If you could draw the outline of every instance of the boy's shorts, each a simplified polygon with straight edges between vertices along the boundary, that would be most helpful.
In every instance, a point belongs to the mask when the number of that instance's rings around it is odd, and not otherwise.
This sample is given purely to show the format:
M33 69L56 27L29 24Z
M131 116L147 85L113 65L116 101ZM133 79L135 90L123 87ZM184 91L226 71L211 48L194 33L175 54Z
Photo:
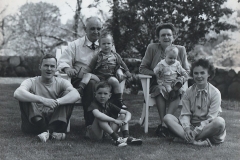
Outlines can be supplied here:
M86 135L86 137L90 138L92 140L101 141L102 140L102 136L97 136L94 131L92 125L88 125L90 126L87 126Z

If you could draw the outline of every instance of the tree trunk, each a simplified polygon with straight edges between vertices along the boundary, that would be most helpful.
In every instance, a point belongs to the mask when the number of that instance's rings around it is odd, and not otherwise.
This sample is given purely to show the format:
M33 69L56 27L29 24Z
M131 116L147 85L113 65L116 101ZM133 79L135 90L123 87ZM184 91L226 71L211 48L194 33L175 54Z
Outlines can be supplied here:
M76 11L74 17L74 27L73 25L74 32L74 36L76 40L78 37L78 32L79 20L81 8L82 0L77 0Z
M114 46L115 44L116 51L121 52L120 49L120 47L119 40L121 36L119 24L119 18L118 14L119 2L118 0L113 0L113 16L112 14L113 24L112 22L113 26L112 31L114 42Z

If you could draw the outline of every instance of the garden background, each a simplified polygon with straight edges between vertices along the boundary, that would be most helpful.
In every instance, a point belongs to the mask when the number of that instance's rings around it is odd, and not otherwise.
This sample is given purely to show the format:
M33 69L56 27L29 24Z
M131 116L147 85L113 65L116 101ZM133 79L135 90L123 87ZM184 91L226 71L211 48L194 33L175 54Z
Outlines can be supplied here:
M42 55L49 53L54 55L57 49L85 34L83 28L85 19L93 15L98 15L105 23L104 27L112 32L117 52L121 55L134 75L134 84L127 84L127 88L130 93L127 97L133 97L126 100L128 104L136 103L136 108L129 108L135 113L133 119L133 135L140 136L149 144L153 141L157 141L156 144L161 145L160 141L152 135L154 131L150 132L150 136L137 131L143 129L139 126L135 126L135 122L137 122L140 115L142 104L141 85L137 75L139 66L144 55L146 48L149 43L157 42L155 34L155 29L158 24L164 22L171 22L176 26L177 32L175 36L175 44L185 45L187 51L189 63L198 58L205 57L210 59L216 67L216 77L210 82L220 90L223 98L223 106L227 110L223 117L227 119L230 130L230 138L226 146L222 145L213 149L213 155L207 158L206 157L212 153L203 149L195 148L189 151L190 146L184 146L182 150L189 152L194 152L186 156L178 149L180 159L191 159L190 156L194 155L201 159L201 154L195 152L196 151L206 151L204 159L215 159L218 149L224 150L217 159L237 159L238 156L236 150L239 149L239 118L240 76L240 3L236 0L147 0L74 0L70 1L46 0L23 0L15 2L12 0L6 1L0 0L0 84L0 89L2 94L0 104L1 112L6 116L2 116L1 129L2 141L4 145L2 148L1 159L55 159L42 155L42 151L37 151L39 143L34 142L28 142L29 138L22 135L18 128L20 119L20 115L19 111L14 109L18 103L12 98L12 93L24 78L16 78L19 77L30 77L40 75L38 68L39 61ZM73 139L83 132L79 130L79 118L77 114L81 113L81 109L77 108L73 116L73 126L76 127L70 135ZM27 143L26 149L33 146L35 154L27 153L23 154L18 151L13 151L14 149L20 150L24 143ZM146 156L142 155L143 159L155 159L157 158L164 149L162 145L160 153ZM123 159L134 159L131 155L127 158L114 151L114 158ZM56 151L56 147L60 147L61 143L51 144L52 150ZM100 153L96 148L109 149L112 147L105 145L101 148L99 145L93 149ZM174 159L178 159L178 155L174 154L169 158ZM153 118L158 119L154 113L157 110L152 109ZM156 127L156 122L152 120L150 126ZM100 159L108 159L104 153ZM229 158L224 152L231 151ZM84 145L76 145L78 147L84 150ZM154 150L154 145L150 147L147 151ZM51 154L51 148L48 148L47 155ZM84 141L86 145L94 145L94 144ZM73 145L68 140L65 145ZM124 151L124 155L132 153ZM83 159L91 158L85 156L84 154ZM81 155L79 151L73 150ZM66 154L65 158L71 156ZM96 156L92 159L98 159ZM55 158L60 159L57 155ZM8 132L13 128L12 132ZM19 134L21 135L18 141Z

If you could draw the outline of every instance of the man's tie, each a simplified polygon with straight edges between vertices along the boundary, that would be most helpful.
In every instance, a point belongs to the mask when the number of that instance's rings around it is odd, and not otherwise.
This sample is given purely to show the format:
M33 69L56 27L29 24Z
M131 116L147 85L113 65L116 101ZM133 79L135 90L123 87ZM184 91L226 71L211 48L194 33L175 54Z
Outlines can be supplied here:
M93 42L91 46L91 49L94 50L96 49L94 42Z

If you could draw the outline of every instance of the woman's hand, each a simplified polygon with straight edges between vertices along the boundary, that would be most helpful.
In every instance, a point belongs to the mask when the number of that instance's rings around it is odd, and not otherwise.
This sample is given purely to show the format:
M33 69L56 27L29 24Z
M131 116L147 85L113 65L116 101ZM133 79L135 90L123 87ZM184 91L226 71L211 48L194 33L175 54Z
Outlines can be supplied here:
M195 140L196 133L189 128L188 127L185 131L185 140L188 142L193 142L191 141Z

